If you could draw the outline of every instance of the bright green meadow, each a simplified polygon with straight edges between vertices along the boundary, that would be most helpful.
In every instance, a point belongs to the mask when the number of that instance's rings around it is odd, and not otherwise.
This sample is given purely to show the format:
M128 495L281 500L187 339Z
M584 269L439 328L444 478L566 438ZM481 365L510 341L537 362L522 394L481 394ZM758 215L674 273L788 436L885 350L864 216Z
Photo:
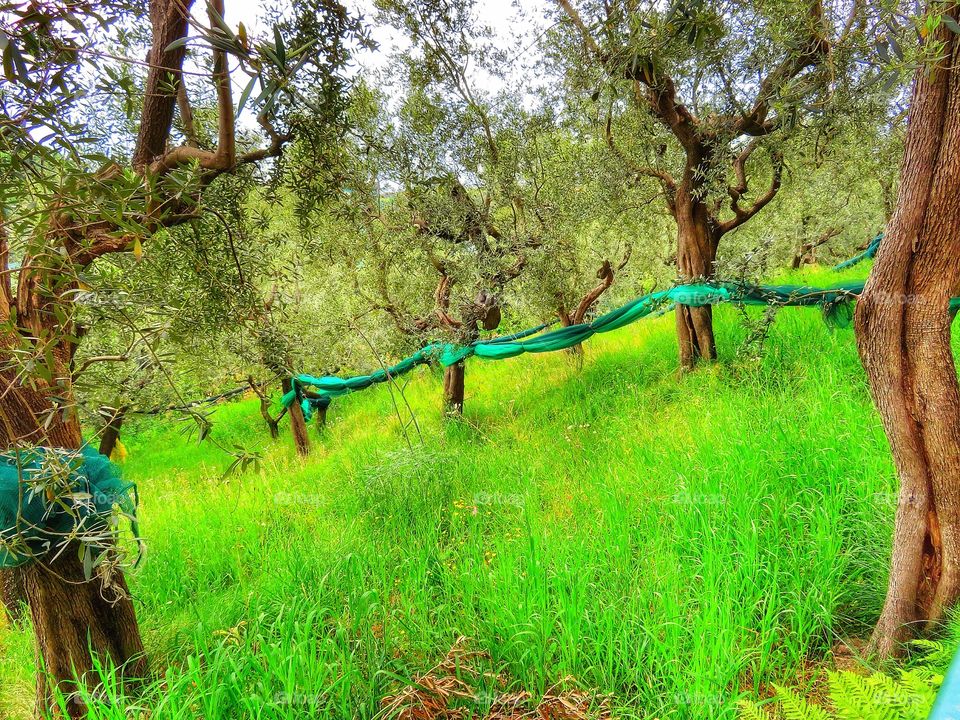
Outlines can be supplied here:
M264 457L259 469L222 478L231 459L209 443L198 444L175 418L140 422L124 438L129 454L122 471L138 484L146 557L130 578L156 681L139 701L154 718L373 718L382 700L434 666L461 637L516 689L538 698L557 684L604 696L616 718L735 718L737 700L770 697L773 682L803 688L841 639L866 636L882 605L897 485L889 453L859 362L852 329L830 330L816 309L790 308L779 311L761 348L755 336L763 312L716 308L720 362L685 375L678 373L673 314L645 320L587 343L581 368L567 352L501 361L468 360L465 418L443 420L439 371L420 368L395 387L383 386L333 401L323 435L311 428L315 451L305 463L295 456L287 424L279 441L271 441L253 399L222 405L214 415L216 439L260 449ZM0 715L28 717L34 693L30 628L0 631ZM480 688L470 707L480 717L500 688ZM96 717L127 718L122 709L95 703ZM838 274L821 271L802 280L834 283Z

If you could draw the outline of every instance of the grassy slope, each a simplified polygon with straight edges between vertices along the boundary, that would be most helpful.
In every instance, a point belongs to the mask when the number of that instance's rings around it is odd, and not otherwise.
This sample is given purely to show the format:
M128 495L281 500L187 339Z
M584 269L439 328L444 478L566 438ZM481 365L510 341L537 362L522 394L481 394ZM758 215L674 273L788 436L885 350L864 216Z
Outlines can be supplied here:
M289 434L271 444L252 400L219 408L215 433L224 440L260 445L266 455L262 470L222 482L223 455L180 436L174 423L145 427L128 441L127 476L139 482L148 555L132 582L154 669L168 669L157 717L372 717L382 697L436 662L459 636L467 636L521 687L537 695L568 675L581 687L611 694L623 717L733 718L736 697L753 697L771 681L795 678L809 659L822 656L841 635L862 635L881 606L896 483L884 438L870 401L850 330L829 332L814 309L782 310L758 362L736 355L746 333L734 307L717 310L721 364L678 377L672 315L645 321L590 342L582 371L563 354L468 364L466 421L445 424L438 413L440 382L429 370L418 370L404 392L421 428L407 448L391 395L384 387L334 401L329 427L306 465L291 455ZM17 717L30 705L31 659L27 632L1 632L0 707ZM836 281L825 272L815 282Z

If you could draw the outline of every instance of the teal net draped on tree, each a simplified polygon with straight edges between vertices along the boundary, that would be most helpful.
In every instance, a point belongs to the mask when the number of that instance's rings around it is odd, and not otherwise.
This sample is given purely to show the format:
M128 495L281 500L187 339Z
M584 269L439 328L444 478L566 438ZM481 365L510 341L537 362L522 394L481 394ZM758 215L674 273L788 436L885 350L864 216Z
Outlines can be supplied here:
M874 258L885 234L881 233L872 239L865 250L857 255L837 265L833 268L836 272L852 267L865 260Z
M569 326L543 333L549 323L513 334L488 340L479 340L467 345L433 343L393 365L368 374L347 378L303 374L293 377L293 389L282 397L281 403L287 408L298 398L305 415L309 418L316 403L382 383L402 375L419 366L436 360L443 366L448 366L474 356L486 359L505 359L528 353L552 352L579 345L596 334L616 330L648 316L668 311L676 305L702 306L726 303L755 306L819 306L829 324L846 327L852 319L852 301L863 291L864 281L854 281L818 288L795 285L757 286L740 283L706 283L683 285L641 296L587 323ZM308 386L313 397L307 397L303 392Z
M326 399L324 408L328 406L331 399L384 382L402 375L419 366L437 359L445 346L439 343L431 343L394 365L380 369L369 374L346 378L332 376L316 377L305 373L293 377L293 388L281 398L281 404L285 407L290 407L296 398L300 398L300 405L306 420L310 419L315 409ZM512 342L538 333L553 323L545 323L536 327L487 341L488 344L494 344ZM303 387L310 387L315 397L304 396Z
M57 552L68 538L79 539L95 552L106 547L112 542L111 522L117 509L127 515L131 521L135 536L137 532L135 516L137 501L135 484L123 481L116 466L92 448L86 446L78 451L44 448L10 450L0 454L0 567L7 568L21 565L52 551Z
M388 381L432 360L448 366L474 356L486 359L505 359L528 353L554 352L579 345L594 335L618 329L650 315L668 311L678 304L697 307L722 303L758 306L819 306L830 326L847 327L853 319L853 300L863 291L864 281L854 281L821 288L792 285L761 286L724 282L678 285L667 290L646 294L587 323L579 324L540 334L550 324L545 324L510 335L488 340L479 340L467 345L432 343L394 365L369 374L346 378L331 376L320 377L304 374L293 377L293 389L280 399L284 407L289 407L297 398L307 420L322 402L326 408L330 399ZM881 232L869 244L865 251L833 268L839 271L875 256L883 236ZM960 299L953 298L950 305L951 312L955 314L960 306ZM311 397L305 396L303 387L312 388Z
M504 359L527 353L551 352L576 346L597 334L616 330L648 316L671 308L677 304L699 307L723 303L736 303L744 305L817 306L822 307L826 319L832 324L846 326L852 317L850 303L862 290L864 282L851 282L820 288L791 285L767 286L751 286L734 283L712 283L681 285L665 290L644 295L587 323L568 326L524 341L488 343L480 342L466 347L445 345L438 360L445 366L472 356L488 359Z
M542 332L549 324L501 337L460 345L449 343L432 343L394 365L371 373L350 378L320 377L303 374L293 377L293 389L280 400L287 408L298 398L307 419L316 407L329 405L330 399L390 380L434 359L445 367L474 356L486 359L506 359L526 353L553 352L577 346L597 334L619 329L640 319L669 311L679 304L698 307L723 303L731 303L748 306L817 306L822 310L825 321L832 327L848 327L853 320L853 302L863 291L866 281L852 281L819 288L796 285L762 286L729 282L709 282L675 286L666 290L643 295L589 322L565 327L549 332ZM843 270L875 256L885 234L881 233L872 239L865 250L833 268ZM951 298L949 306L952 318L960 311L960 298ZM310 387L309 397L305 393L305 387Z

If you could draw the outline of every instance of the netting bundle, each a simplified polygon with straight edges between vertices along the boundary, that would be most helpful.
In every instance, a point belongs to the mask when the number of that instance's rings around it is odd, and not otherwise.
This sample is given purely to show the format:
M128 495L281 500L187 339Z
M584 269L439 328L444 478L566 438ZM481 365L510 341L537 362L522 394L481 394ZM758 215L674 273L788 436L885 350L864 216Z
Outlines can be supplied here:
M293 377L293 388L281 398L281 404L285 407L289 407L296 397L300 399L300 404L305 418L308 422L314 410L328 407L331 399L387 381L439 357L446 347L459 347L433 343L422 348L412 355L389 367L379 369L369 374L345 378L333 376L317 377L305 374ZM538 333L553 323L544 323L533 328L485 341L477 341L466 347L467 351L481 342L492 344L512 342ZM305 395L303 388L309 386L312 392L310 396ZM441 360L444 365L452 364Z
M137 532L135 514L138 499L135 484L122 481L118 468L92 448L86 446L79 450L44 448L14 449L0 454L0 567L8 568L20 565L59 549L66 540L82 540L95 553L113 544L116 510L122 512L130 519L134 533Z

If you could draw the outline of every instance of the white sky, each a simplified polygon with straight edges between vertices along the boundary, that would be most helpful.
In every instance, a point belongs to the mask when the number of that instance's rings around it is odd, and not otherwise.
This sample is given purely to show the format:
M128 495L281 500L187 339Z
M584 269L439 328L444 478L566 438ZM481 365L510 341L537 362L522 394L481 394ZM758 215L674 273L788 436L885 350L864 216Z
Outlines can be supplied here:
M524 51L538 33L546 27L545 15L551 0L478 0L476 11L480 22L493 28L496 35L496 44L507 51L511 58ZM372 38L379 44L379 51L362 51L354 58L362 70L379 70L388 66L390 51L406 46L403 37L390 28L375 24L375 11L372 0L344 0L350 10L359 11L370 25ZM261 20L261 2L257 0L225 0L225 18L228 24L235 27L241 21L251 32L260 33L266 30ZM479 76L471 79L483 90L497 91L496 82L490 78ZM201 5L197 4L201 14L206 14Z

